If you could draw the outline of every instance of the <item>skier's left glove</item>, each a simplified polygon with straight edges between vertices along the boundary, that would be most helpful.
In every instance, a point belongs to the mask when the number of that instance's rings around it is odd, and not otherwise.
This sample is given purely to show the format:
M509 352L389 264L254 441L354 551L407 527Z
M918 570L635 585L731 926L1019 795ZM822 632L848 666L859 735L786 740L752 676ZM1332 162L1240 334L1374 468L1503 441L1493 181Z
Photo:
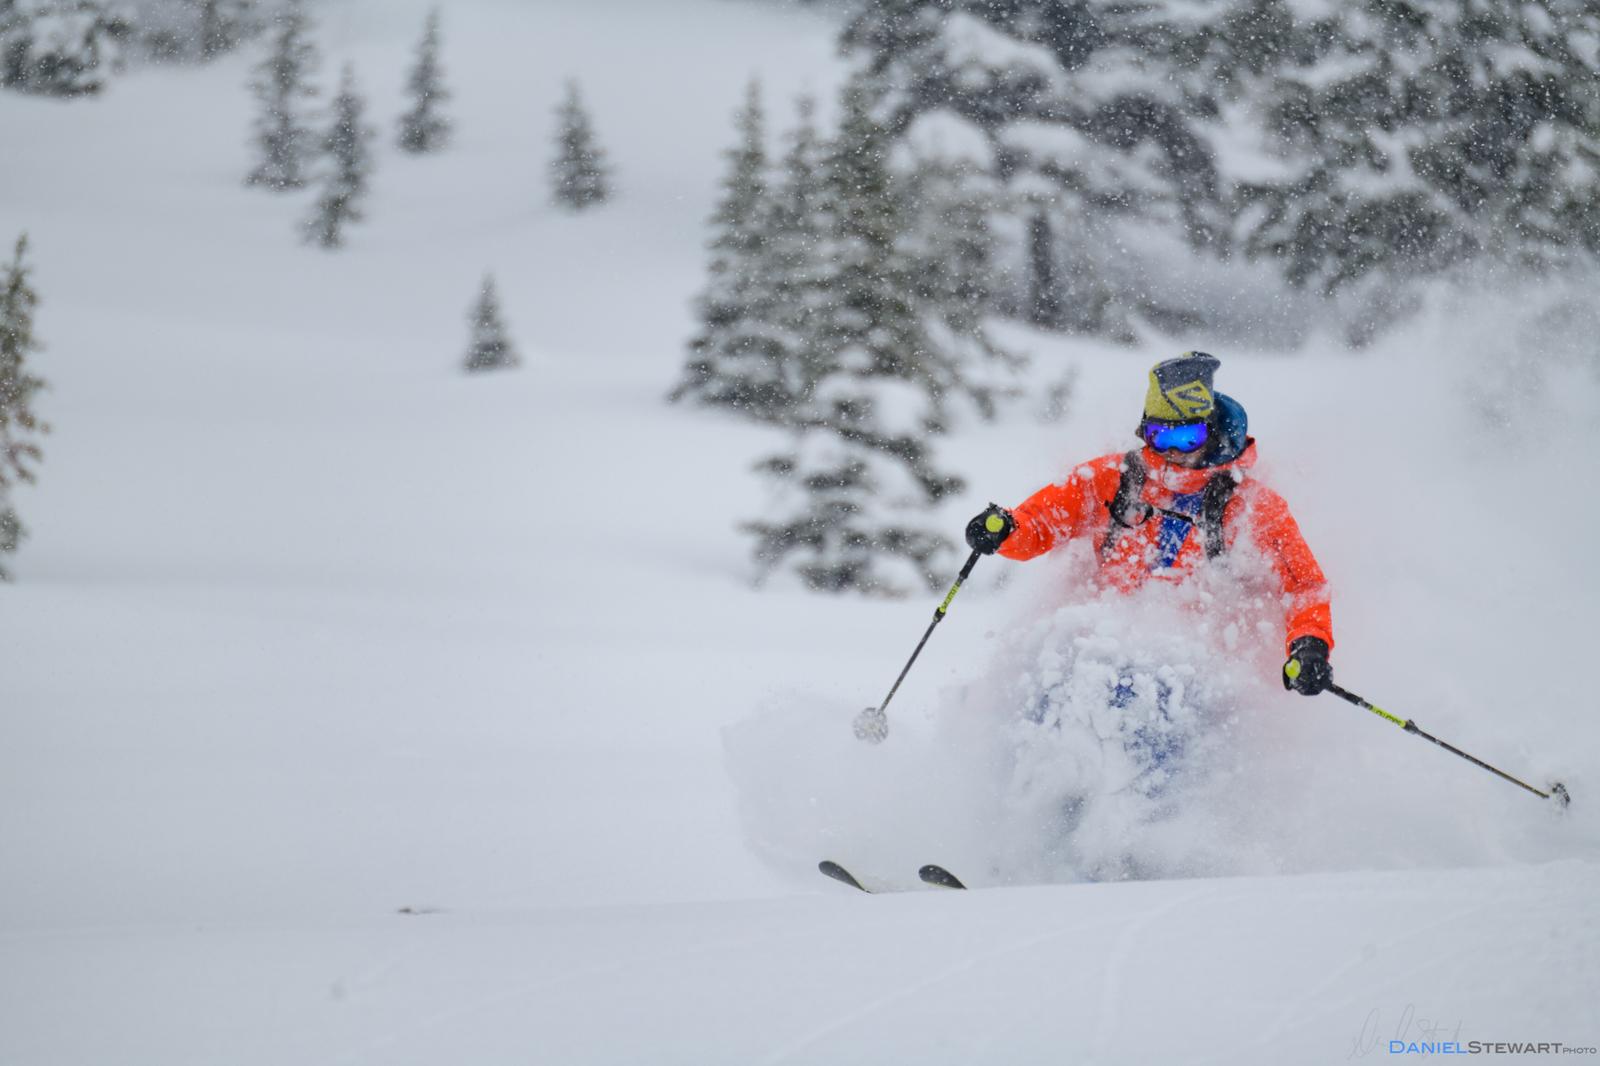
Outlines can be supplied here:
M1316 636L1302 636L1291 643L1289 657L1283 668L1283 683L1286 690L1291 689L1303 695L1315 695L1325 690L1332 681L1332 670L1328 658L1330 650L1326 642Z
M993 554L1015 528L1015 521L1010 512L992 502L989 507L970 521L965 530L966 541L973 550L986 555Z

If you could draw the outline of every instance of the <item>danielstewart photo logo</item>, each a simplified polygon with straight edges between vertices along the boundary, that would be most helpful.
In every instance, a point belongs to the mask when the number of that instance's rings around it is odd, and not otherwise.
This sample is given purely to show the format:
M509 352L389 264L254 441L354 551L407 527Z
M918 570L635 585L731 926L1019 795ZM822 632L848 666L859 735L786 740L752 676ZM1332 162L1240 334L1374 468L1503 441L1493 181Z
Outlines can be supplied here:
M1394 1018L1392 1027L1379 1007L1368 1014L1347 1058L1357 1059L1381 1050L1392 1056L1517 1055L1597 1055L1597 1046L1556 1041L1495 1041L1463 1039L1464 1023L1458 1020L1444 1021L1418 1016L1415 1004L1407 1004Z
M1388 1051L1390 1055L1470 1055L1489 1054L1496 1055L1557 1054L1596 1054L1596 1047L1573 1046L1560 1042L1492 1042L1475 1040L1466 1042L1446 1041L1441 1042L1389 1040Z

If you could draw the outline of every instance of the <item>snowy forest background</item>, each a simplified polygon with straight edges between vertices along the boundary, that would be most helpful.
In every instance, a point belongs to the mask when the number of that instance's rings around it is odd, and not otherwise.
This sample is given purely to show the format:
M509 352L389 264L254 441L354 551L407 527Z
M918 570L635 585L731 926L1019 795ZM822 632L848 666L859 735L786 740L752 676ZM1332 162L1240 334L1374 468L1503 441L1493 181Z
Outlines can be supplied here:
M1343 1061L1426 1018L1469 1037L1596 1041L1600 824L1589 811L1600 732L1585 672L1595 582L1583 531L1600 518L1584 480L1599 411L1600 11L1578 0L1192 3L694 0L0 0L0 619L0 1063L290 1061ZM981 564L896 700L887 744L858 745L848 722L886 689L959 563L961 526L990 500L1010 506L1088 457L1129 447L1149 365L1196 347L1223 358L1217 384L1248 407L1266 479L1284 493L1332 582L1340 682L1539 785L1562 779L1576 799L1566 816L1348 706L1282 694L1276 636L1178 625L1159 604L1075 600L1083 557ZM1071 665L1087 679L1143 648L1157 668L1206 670L1232 706L1208 786L1161 826L1107 809L1067 847L1049 818L1085 774L1084 752L1019 723L1017 710ZM903 888L920 862L943 861L989 892L866 899L816 875L823 856ZM1102 871L1131 856L1146 880L1109 884Z
M758 80L737 115L688 365L672 395L792 431L788 444L759 464L778 492L768 511L747 521L760 571L791 566L811 588L892 593L938 585L956 551L925 513L963 483L938 460L931 440L964 415L993 419L1022 392L1024 354L993 339L994 320L1134 345L1153 330L1293 350L1326 333L1357 349L1420 311L1430 290L1591 289L1600 241L1600 14L1581 0L1324 4L1265 0L1186 4L1037 0L881 0L840 7L839 47L850 68L822 127L811 96L798 98L776 149ZM336 250L362 214L372 162L365 100L348 65L323 116L314 75L319 62L312 14L299 0L6 0L0 11L1 85L18 93L90 97L130 66L208 62L255 41L267 53L255 68L257 158L247 183L280 192L321 184L301 231L306 241ZM422 30L394 138L411 155L444 151L451 133L437 9ZM574 212L602 205L610 193L607 166L574 80L562 104L551 196ZM511 364L489 278L483 281L470 369ZM1560 319L1592 313L1592 301L1576 296L1539 314ZM15 550L23 525L8 506L3 549Z

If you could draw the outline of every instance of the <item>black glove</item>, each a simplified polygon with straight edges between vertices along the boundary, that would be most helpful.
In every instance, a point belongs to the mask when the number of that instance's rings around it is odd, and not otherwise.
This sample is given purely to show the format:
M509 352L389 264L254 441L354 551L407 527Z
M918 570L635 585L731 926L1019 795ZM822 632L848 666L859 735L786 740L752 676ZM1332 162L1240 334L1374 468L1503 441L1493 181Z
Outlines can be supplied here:
M966 541L972 549L986 555L994 553L1016 527L1012 514L992 502L989 507L971 520L965 530Z
M1320 638L1312 636L1303 636L1293 641L1290 646L1290 656L1283 669L1283 683L1286 690L1291 689L1303 695L1314 695L1324 691L1333 680L1331 666L1328 660L1330 650L1328 644Z

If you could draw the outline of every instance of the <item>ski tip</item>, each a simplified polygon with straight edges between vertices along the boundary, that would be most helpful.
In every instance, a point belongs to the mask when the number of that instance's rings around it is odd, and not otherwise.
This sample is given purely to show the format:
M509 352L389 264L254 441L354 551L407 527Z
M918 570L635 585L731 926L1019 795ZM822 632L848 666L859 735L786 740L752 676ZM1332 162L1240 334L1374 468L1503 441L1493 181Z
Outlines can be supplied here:
M870 892L849 871L839 864L830 860L824 860L818 863L818 870L824 875L848 885L862 892Z
M1559 782L1555 782L1550 785L1549 790L1549 798L1556 800L1561 808L1565 809L1569 807L1571 802L1570 794L1565 785Z
M951 889L965 889L966 887L961 881L948 871L938 865L928 864L919 869L919 878L925 883Z

